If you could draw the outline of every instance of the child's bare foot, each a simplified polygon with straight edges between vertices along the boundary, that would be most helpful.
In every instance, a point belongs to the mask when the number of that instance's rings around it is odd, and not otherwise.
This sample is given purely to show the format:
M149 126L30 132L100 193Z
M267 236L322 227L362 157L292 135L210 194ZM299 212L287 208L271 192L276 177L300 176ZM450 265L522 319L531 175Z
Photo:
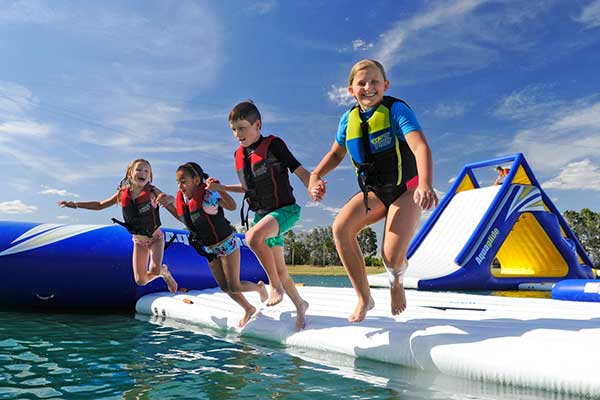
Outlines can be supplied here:
M167 285L168 289L171 293L175 293L177 291L178 285L177 283L172 276L167 266L168 265L163 264L162 267L161 271L161 275Z
M255 314L256 310L256 309L254 306L250 306L250 308L246 309L246 311L243 318L239 321L238 325L241 329L242 328L247 324L251 317Z
M262 304L263 303L267 300L268 296L267 290L266 290L264 282L260 281L257 283L258 287L258 291L260 296L260 300Z
M305 314L309 306L309 303L303 300L302 303L302 311L298 313L296 321L296 330L299 331L305 328Z
M358 303L356 308L353 313L348 317L348 321L353 323L360 322L364 320L367 312L373 308L375 304L373 298L369 296L369 302L365 304L364 302L359 299L359 303Z
M402 283L397 278L394 284L390 286L391 302L391 311L392 315L398 315L405 310L406 306L406 302L405 291Z
M284 291L282 286L276 287L275 288L272 284L268 301L266 305L269 306L273 306L279 304L283 299Z

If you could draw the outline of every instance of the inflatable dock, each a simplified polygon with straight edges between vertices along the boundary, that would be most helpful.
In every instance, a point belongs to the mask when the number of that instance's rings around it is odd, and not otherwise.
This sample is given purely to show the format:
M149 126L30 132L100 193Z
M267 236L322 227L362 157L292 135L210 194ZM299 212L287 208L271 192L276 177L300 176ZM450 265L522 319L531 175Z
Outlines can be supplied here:
M542 188L522 154L518 154L464 165L452 187L414 238L408 250L409 268L405 277L405 287L432 290L517 290L520 285L530 289L536 286L550 290L555 282L565 279L590 279L594 277L591 267L592 262L562 216ZM499 165L510 166L510 171L502 184L484 187L477 179L477 173L483 169L490 169ZM387 286L387 276L370 277L371 286Z
M389 291L385 289L372 289L375 307L360 324L351 324L346 319L357 301L353 288L298 287L301 296L309 302L305 330L295 332L295 309L288 297L276 307L262 307L243 329L236 327L243 310L225 294L214 289L175 295L155 293L141 297L136 306L137 312L157 321L164 320L181 322L178 327L192 329L197 326L220 331L224 337L231 333L281 344L293 349L327 354L366 359L401 365L451 376L591 397L600 394L600 383L596 371L598 361L594 350L600 342L600 304L569 302L548 299L518 298L407 290L408 307L404 312L394 317L390 315ZM255 293L249 293L248 300L257 306L261 303Z
M0 265L4 276L0 294L0 306L5 307L32 307L50 309L75 309L82 310L107 309L133 309L138 298L148 293L168 291L163 280L157 279L142 287L135 285L132 269L132 245L131 234L118 225L73 225L0 221ZM163 229L165 240L169 245L164 254L164 261L181 288L203 289L217 286L208 266L207 260L199 255L188 243L188 231L174 229ZM246 245L241 246L241 279L250 281L267 280L264 271L252 252Z

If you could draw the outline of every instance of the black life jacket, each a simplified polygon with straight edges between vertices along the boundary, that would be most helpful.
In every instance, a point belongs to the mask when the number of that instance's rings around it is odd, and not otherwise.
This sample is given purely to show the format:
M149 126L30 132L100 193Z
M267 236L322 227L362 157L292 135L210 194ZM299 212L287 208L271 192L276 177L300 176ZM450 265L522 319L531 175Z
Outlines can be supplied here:
M235 167L240 181L245 191L244 200L248 201L249 209L260 215L265 215L274 210L289 205L296 203L289 180L288 169L268 149L275 136L270 135L262 139L262 142L246 156L244 147L240 146L235 153ZM244 218L244 208L243 203L241 209L242 223L247 224L247 214Z
M132 234L143 235L153 238L153 234L161 225L158 205L153 205L151 197L154 187L148 183L135 199L132 198L128 187L122 190L121 197L121 203L124 222L113 219L113 221L122 225Z
M198 247L214 245L224 240L232 234L233 230L229 222L224 216L223 208L219 205L217 214L213 215L209 215L203 210L202 205L205 193L205 189L203 185L202 187L198 188L187 204L185 204L183 193L178 191L176 197L176 207L178 216L183 218L186 226L190 232L190 243L199 251Z

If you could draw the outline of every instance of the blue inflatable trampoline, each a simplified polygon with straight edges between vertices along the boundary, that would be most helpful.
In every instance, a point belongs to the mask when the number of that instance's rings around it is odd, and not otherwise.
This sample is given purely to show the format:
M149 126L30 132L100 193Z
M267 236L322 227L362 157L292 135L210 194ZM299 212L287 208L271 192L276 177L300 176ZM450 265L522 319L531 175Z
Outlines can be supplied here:
M157 279L145 286L139 287L134 283L131 260L132 248L131 235L122 227L115 225L73 225L0 221L0 264L3 274L3 283L0 292L0 303L4 307L14 307L60 309L134 309L136 301L145 294L167 290L163 280ZM208 262L188 244L188 231L164 228L165 241L172 242L165 251L164 260L181 288L198 290L217 286L208 266ZM256 282L260 280L267 282L266 274L250 249L244 244L241 249L241 279Z

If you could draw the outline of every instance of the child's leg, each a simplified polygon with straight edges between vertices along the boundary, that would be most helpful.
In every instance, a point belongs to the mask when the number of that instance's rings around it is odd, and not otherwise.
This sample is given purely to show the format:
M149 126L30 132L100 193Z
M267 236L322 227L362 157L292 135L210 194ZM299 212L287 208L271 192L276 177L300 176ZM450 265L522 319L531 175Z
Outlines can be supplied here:
M161 275L148 271L148 262L150 254L150 249L141 244L134 242L133 247L133 252L132 257L134 280L138 286L143 286L156 278Z
M235 293L254 291L258 292L261 302L266 301L268 296L265 286L263 282L256 283L245 281L240 281L240 251L238 247L233 252L220 258L223 272L230 292Z
M164 238L162 234L159 234L153 241L150 248L150 274L157 274L163 278L168 288L171 293L175 293L178 288L178 284L172 276L167 266L162 264L164 252Z
M358 193L345 204L335 219L332 229L337 251L358 297L358 303L354 311L347 319L351 322L359 322L363 320L367 312L373 305L367 278L365 262L357 238L358 233L365 227L376 222L384 217L386 210L384 204L370 191L369 196L369 206L371 210L366 214L362 193Z
M309 303L301 298L294 282L287 270L284 254L284 248L281 246L274 246L272 249L277 268L278 273L286 292L294 304L297 311L296 330L302 330L305 326L305 313L309 305Z
M284 290L280 279L277 273L277 269L271 248L265 242L267 238L276 237L279 233L279 225L276 219L269 215L263 218L246 233L246 241L251 249L256 255L266 272L269 279L271 289L267 306L272 306L282 302Z
M233 293L228 286L222 263L222 258L217 256L213 261L209 262L209 266L214 277L222 291L228 294L228 296L241 306L245 311L243 318L239 321L238 325L240 328L246 325L249 320L256 311L256 308L250 304L244 296L240 293Z
M417 225L421 213L421 209L413 200L414 189L404 193L390 205L386 219L383 239L382 254L383 263L388 271L390 280L391 308L392 315L397 315L406 309L406 301L402 278L407 267L406 260L406 255L409 244Z

